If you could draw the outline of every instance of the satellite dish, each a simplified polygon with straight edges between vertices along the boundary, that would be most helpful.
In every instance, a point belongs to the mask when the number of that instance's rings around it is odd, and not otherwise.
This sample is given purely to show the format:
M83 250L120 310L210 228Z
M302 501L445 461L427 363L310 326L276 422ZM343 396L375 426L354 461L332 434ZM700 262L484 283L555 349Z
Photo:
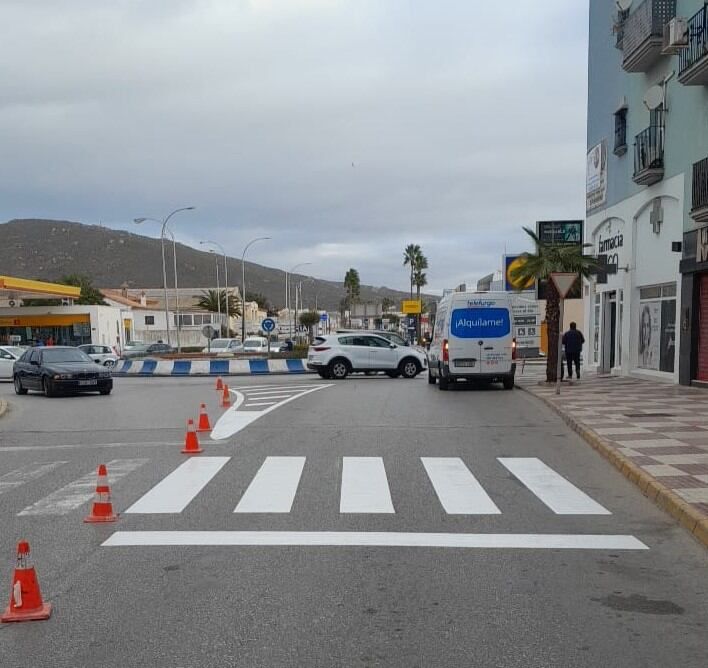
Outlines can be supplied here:
M644 97L644 102L648 109L654 110L660 107L664 104L664 88L660 85L655 85L649 88Z
M616 4L618 8L622 11L628 11L631 6L632 2L632 0L616 0Z

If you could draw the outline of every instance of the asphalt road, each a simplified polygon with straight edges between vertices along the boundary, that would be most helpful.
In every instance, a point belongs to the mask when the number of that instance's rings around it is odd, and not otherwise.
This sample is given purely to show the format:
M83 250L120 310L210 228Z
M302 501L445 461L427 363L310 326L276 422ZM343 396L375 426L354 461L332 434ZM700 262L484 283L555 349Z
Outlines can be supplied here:
M231 379L245 391L238 412L252 412L255 421L222 441L201 438L205 451L196 467L215 466L196 489L172 475L187 459L181 452L185 418L195 416L200 402L206 402L213 421L221 415L212 379L116 379L113 395L49 399L39 396L15 397L9 384L0 384L0 397L10 399L11 409L0 422L0 597L9 596L16 540L29 539L45 598L55 605L50 621L0 625L0 665L29 667L401 666L562 667L705 667L708 647L708 561L704 549L527 393L497 390L440 392L423 380L354 377L337 384L309 377ZM108 461L121 476L112 486L114 506L123 514L114 525L84 525L86 484L69 486ZM576 549L554 549L550 536L581 536ZM176 545L103 546L104 541L155 542L155 533ZM629 542L631 550L602 546L616 537ZM351 545L372 540L400 543L386 546ZM437 546L401 546L406 541L433 541ZM231 541L246 545L202 544ZM265 545L268 540L296 545Z

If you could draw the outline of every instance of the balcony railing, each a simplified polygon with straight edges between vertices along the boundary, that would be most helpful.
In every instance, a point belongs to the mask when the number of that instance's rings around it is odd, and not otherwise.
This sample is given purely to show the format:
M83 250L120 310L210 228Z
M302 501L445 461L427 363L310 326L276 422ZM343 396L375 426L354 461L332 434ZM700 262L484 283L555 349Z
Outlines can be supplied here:
M651 185L661 180L664 174L664 125L649 126L635 137L634 170L633 181L640 185Z
M679 81L686 85L708 85L708 2L688 21L688 46L679 52Z
M623 49L623 69L628 72L645 72L657 59L661 54L663 43L663 30L666 23L676 16L676 0L645 0L627 18L623 25L622 45Z
M692 208L690 213L691 217L698 222L708 222L708 157L693 164L692 191Z

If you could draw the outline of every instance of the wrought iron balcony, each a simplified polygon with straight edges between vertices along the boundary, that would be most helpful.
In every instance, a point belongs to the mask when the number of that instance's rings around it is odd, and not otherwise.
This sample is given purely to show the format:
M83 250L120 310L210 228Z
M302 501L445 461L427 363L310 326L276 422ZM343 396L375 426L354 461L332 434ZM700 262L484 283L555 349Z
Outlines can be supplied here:
M693 164L692 193L692 206L690 214L693 219L698 222L708 222L708 157Z
M661 55L663 44L663 35L664 25L676 16L676 0L645 0L624 20L622 40L623 58L622 68L628 72L646 72Z
M681 83L687 85L708 85L708 2L688 22L688 46L679 52L679 73L678 78Z
M664 173L664 125L653 125L644 130L635 137L634 152L634 168L633 181L639 185L651 185L663 179Z

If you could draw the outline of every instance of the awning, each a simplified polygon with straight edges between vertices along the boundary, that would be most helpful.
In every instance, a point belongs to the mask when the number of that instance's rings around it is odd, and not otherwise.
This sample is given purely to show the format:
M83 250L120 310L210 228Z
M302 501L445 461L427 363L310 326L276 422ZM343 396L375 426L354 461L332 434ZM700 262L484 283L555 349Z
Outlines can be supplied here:
M0 298L12 300L31 299L79 299L81 291L80 287L71 286L53 283L17 278L6 276L0 276Z

